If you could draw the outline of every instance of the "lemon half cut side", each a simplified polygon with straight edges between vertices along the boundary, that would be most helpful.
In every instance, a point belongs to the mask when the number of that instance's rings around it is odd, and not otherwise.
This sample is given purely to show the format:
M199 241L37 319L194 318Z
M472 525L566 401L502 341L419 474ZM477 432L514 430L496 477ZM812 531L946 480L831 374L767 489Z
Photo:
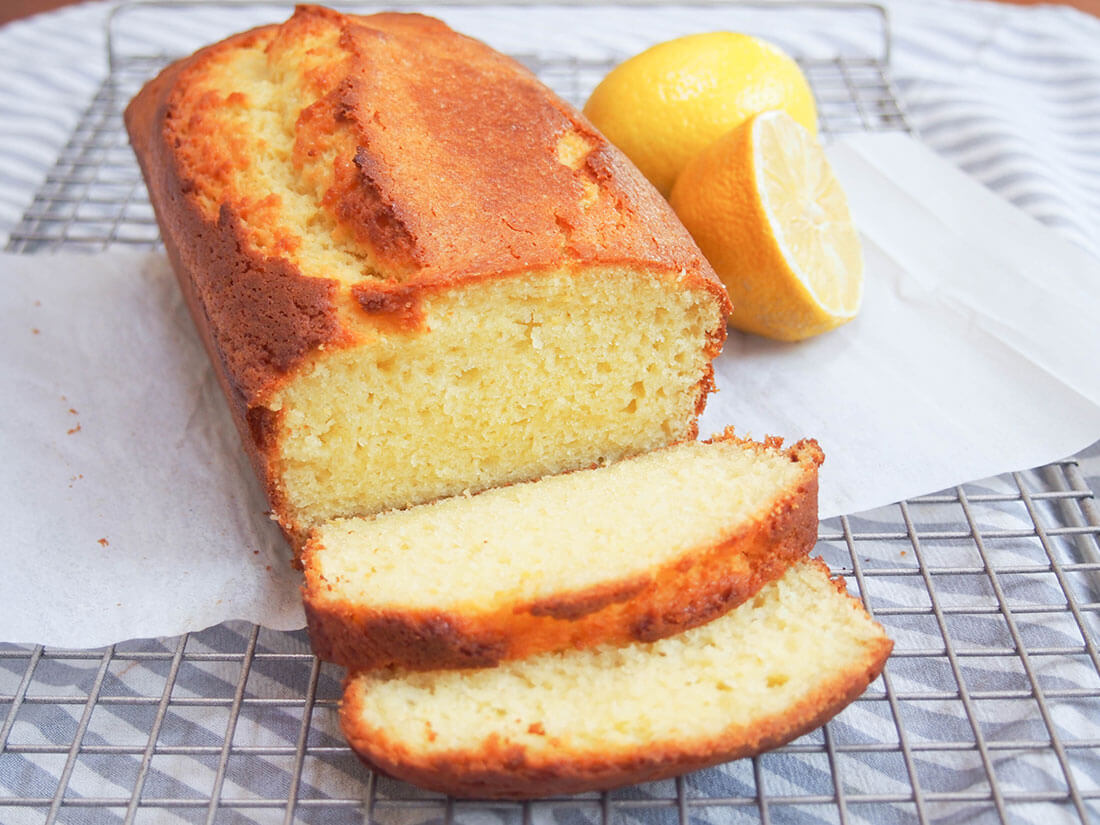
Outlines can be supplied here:
M671 203L727 287L735 307L729 323L736 328L779 340L798 341L834 328L854 318L860 309L863 291L863 259L861 245L844 194L817 139L783 111L775 110L758 114L708 147L686 166L672 191Z

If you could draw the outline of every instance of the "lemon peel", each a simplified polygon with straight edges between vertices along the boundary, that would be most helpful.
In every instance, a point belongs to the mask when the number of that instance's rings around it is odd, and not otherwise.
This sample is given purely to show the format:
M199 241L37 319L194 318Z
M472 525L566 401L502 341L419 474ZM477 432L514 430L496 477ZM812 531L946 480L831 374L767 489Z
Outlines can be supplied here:
M816 133L816 109L811 89L798 64L775 45L743 33L710 32L681 37L655 45L615 67L593 91L583 112L610 141L620 148L666 197L680 171L695 154L757 112L782 107L812 133Z

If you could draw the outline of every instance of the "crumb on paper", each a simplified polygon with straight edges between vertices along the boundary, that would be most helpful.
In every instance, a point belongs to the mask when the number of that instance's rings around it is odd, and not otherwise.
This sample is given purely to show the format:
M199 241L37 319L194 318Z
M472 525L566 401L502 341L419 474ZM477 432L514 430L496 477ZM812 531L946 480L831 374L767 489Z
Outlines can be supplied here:
M257 549L253 551L254 555L258 555L260 551Z
M67 430L67 434L70 435L74 434L78 432L82 429L81 424L78 422L74 427Z
M40 334L40 329L32 326L31 330L32 334L36 335Z
M75 408L70 407L68 411L70 414L77 415L78 413L75 409Z
M105 537L98 539L98 543L102 546L105 547L109 546L109 540Z

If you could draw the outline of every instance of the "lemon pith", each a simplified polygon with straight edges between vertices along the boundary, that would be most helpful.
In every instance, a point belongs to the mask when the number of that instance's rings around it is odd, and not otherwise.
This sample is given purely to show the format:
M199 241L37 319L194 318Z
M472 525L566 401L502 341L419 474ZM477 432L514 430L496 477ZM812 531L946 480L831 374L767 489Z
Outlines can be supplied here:
M857 315L862 300L863 264L860 243L843 193L820 146L810 134L781 110L759 114L708 147L685 166L671 194L672 205L726 286L735 307L729 323L736 328L781 340L802 340L845 323Z
M689 160L718 137L764 109L783 108L812 132L816 133L816 109L811 89L796 62L775 46L743 33L713 32L681 37L655 45L616 67L596 86L583 111L608 139L622 150L666 197L679 173Z

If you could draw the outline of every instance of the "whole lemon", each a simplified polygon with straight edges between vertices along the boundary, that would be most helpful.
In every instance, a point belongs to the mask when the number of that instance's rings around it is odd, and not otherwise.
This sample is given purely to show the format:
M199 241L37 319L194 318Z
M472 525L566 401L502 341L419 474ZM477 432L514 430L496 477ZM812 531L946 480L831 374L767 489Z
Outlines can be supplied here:
M774 45L749 35L731 32L713 32L685 36L656 45L615 67L594 90L583 111L603 134L630 158L663 195L667 196L681 169L695 154L754 114L769 109L781 108L816 135L816 110L810 86L796 62Z

